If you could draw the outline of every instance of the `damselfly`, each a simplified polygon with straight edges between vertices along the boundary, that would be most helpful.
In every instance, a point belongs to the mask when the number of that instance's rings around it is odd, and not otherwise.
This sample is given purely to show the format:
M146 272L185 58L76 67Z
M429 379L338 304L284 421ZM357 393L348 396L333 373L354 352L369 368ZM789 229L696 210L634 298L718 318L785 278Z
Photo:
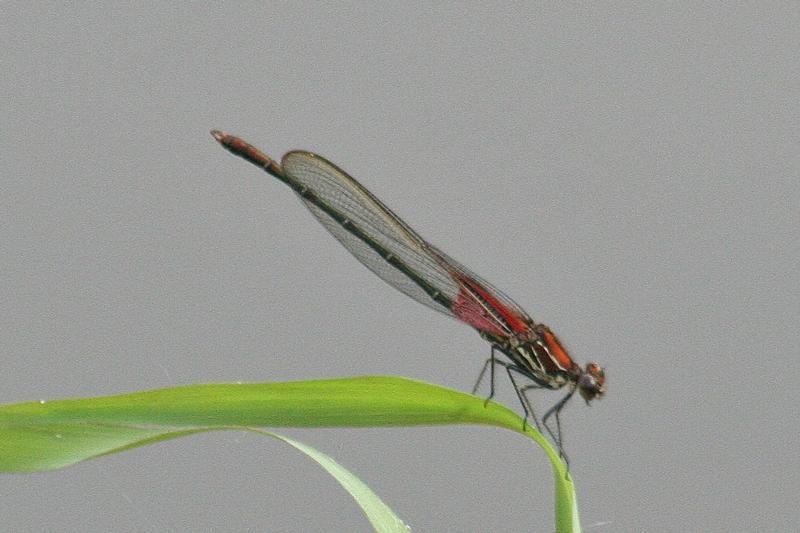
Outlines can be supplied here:
M526 422L529 416L540 430L543 425L563 455L559 413L577 390L586 402L602 396L605 391L605 371L595 363L588 363L584 369L575 363L554 333L544 324L534 322L523 309L508 297L421 237L378 199L352 177L319 155L304 151L292 151L284 155L280 164L240 138L213 129L212 135L226 149L252 163L289 185L323 226L361 262L390 285L425 305L472 326L491 344L491 357L486 360L472 393L476 392L488 367L491 377L489 399L494 396L494 370L497 365L505 368L524 410ZM569 392L545 413L540 423L526 394L528 390L541 388L554 390L569 387ZM531 383L519 386L514 374L528 379ZM552 416L556 422L554 431L547 423ZM507 356L508 362L497 358L497 351Z

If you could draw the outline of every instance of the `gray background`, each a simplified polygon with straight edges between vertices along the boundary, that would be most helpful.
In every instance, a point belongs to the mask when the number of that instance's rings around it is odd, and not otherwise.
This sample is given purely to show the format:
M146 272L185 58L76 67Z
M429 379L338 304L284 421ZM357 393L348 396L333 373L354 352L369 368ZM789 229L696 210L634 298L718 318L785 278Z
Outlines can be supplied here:
M213 126L244 136L275 157L294 147L318 151L355 175L425 236L496 284L561 335L578 361L596 360L607 366L609 395L589 408L575 400L564 416L583 522L589 531L784 531L800 529L797 394L800 303L798 295L800 9L796 3L571 6L304 4L245 6L36 7L14 2L0 6L2 185L0 220L0 398L3 402L94 395L197 382L290 380L365 374L401 374L469 391L489 348L471 329L438 315L382 284L326 233L283 185L220 149L207 132ZM48 473L0 477L0 523L5 530L368 531L368 524L346 493L326 474L292 449L255 435L221 433L184 438ZM553 506L550 467L539 449L516 434L479 426L438 428L283 431L330 454L363 479L417 531L548 531L552 526ZM501 401L516 406L511 388L502 381Z

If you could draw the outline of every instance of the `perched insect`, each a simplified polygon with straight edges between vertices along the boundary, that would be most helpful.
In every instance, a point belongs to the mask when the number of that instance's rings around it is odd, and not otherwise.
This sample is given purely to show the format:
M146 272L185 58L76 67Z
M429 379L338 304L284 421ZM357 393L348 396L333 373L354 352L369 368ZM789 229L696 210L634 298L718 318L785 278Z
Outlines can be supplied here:
M574 362L554 333L545 325L533 321L519 305L420 236L378 199L352 177L319 155L304 151L292 151L284 155L280 164L240 138L213 129L212 136L226 149L252 163L289 185L323 226L361 262L386 282L421 303L472 326L491 344L491 356L485 363L473 391L477 390L487 369L491 373L490 399L494 394L494 370L496 365L504 367L522 404L526 421L529 415L539 429L543 425L563 455L559 412L576 391L588 402L603 395L605 388L605 371L595 363L588 363L584 369ZM557 390L569 386L569 392L544 414L541 426L526 395L526 391L537 388ZM533 382L522 386L517 384L514 373ZM555 432L547 423L551 416L556 420ZM498 351L507 357L508 361L497 359Z

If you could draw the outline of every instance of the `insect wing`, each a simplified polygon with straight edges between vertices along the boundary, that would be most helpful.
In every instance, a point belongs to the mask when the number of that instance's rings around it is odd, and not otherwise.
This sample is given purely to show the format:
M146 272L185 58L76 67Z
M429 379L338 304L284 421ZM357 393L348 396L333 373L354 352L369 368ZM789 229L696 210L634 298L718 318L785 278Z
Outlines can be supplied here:
M520 306L504 293L452 258L434 248L436 252L446 263L451 274L458 280L461 287L461 292L452 307L453 311L457 318L470 324L479 330L499 336L516 335L524 335L530 332L534 326L534 322Z
M530 320L522 309L509 298L453 259L428 243L371 193L353 178L333 164L318 155L303 150L286 153L282 160L283 173L301 190L305 189L313 195L313 201L298 192L299 197L325 228L361 262L387 283L416 300L438 311L467 323L479 330L496 335L506 335L527 330Z
M454 316L449 304L459 295L459 285L437 259L426 250L424 241L374 196L345 172L318 155L302 151L286 153L282 160L283 172L291 179L308 188L318 199L315 203L298 194L303 203L331 234L361 262L387 283L414 299L442 313ZM380 252L352 232L353 227L358 228L368 237L405 266L401 268L392 265ZM442 295L438 300L407 275L408 270L415 273ZM349 223L347 227L316 204L320 201L331 207L333 211L345 217Z

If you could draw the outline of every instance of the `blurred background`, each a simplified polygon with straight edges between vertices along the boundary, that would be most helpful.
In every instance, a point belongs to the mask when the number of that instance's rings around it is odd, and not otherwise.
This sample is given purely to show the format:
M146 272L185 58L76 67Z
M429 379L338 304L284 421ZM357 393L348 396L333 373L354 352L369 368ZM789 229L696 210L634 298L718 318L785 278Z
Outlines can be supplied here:
M502 289L561 336L577 361L596 360L607 367L608 395L590 407L573 400L562 417L583 523L587 531L786 531L800 529L797 392L800 309L800 69L800 9L795 2L687 5L522 6L505 4L289 3L211 6L147 3L130 8L5 2L0 6L1 142L0 175L0 400L4 402L98 395L198 382L275 381L369 374L403 375L469 391L490 348L469 328L439 315L386 286L334 241L283 185L221 149L207 133L213 127L243 136L276 158L293 147L319 151L365 184L424 236ZM42 474L0 476L0 522L8 531L370 531L358 508L333 479L291 448L253 434L219 433L184 438ZM483 426L352 430L280 430L331 455L367 483L416 531L549 531L553 525L552 473L542 451L517 434ZM500 379L498 400L518 408L511 386ZM542 392L536 405L550 406L561 394Z

